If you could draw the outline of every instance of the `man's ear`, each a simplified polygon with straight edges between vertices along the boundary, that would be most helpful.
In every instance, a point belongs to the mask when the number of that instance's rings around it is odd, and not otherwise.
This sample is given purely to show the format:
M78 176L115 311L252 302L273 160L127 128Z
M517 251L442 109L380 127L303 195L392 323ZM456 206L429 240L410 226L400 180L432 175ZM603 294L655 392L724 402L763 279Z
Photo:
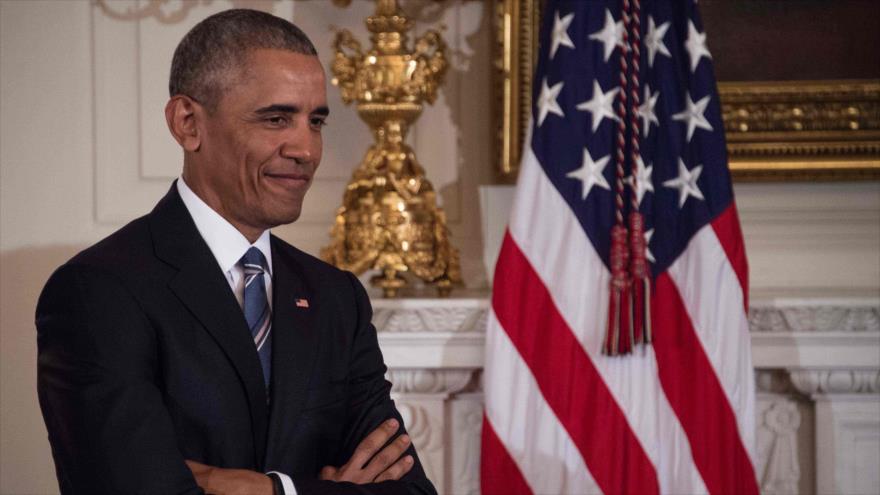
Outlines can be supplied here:
M196 102L189 97L184 95L174 95L167 103L165 109L166 122L171 133L175 139L185 151L196 152L200 148L201 142L201 137L199 133L198 118L203 114L202 110Z

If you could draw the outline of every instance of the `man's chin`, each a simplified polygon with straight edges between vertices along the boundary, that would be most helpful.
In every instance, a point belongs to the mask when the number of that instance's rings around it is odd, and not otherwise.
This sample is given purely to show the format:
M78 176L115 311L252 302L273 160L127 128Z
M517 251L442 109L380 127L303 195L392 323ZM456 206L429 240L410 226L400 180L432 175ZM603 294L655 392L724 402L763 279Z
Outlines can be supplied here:
M286 212L273 216L267 220L266 224L271 226L268 228L272 228L289 224L293 223L298 220L301 214L301 209L297 209L296 211L292 211Z

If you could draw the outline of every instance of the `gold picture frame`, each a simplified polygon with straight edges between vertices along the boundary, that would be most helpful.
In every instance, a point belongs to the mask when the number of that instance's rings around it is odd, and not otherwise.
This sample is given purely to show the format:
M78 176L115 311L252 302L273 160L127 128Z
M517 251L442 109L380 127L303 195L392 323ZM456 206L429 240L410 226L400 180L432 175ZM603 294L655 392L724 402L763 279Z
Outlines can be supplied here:
M854 80L723 82L718 83L726 134L730 167L735 181L811 181L880 180L880 79L858 79ZM530 115L534 66L536 62L542 0L495 0L495 93L497 97L495 115L497 177L500 182L512 183L516 181L523 142Z

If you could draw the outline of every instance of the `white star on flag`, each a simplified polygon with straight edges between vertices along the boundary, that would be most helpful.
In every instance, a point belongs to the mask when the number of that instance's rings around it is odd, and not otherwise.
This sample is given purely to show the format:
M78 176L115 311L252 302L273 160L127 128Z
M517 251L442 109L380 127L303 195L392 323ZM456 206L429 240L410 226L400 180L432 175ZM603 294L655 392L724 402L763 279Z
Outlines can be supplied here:
M650 124L653 123L659 126L659 122L656 114L655 109L660 92L651 95L649 86L647 84L644 89L644 96L641 105L638 107L637 112L638 116L643 119L643 133L646 138L649 134L650 130Z
M609 191L610 187L602 172L611 158L609 154L595 162L590 155L588 149L584 148L582 164L580 168L568 173L566 177L582 181L582 199L586 199L593 186L597 185Z
M638 204L640 205L644 196L647 191L654 192L653 184L651 178L653 168L652 164L646 167L641 156L636 159L637 170L635 180L636 184L635 189ZM631 188L632 186L633 178L631 174L624 180Z
M604 61L607 62L614 50L616 46L623 44L623 21L615 22L612 15L606 8L606 14L605 23L602 29L593 33L588 38L599 41L604 44Z
M689 171L681 158L679 158L679 175L677 178L668 180L663 182L663 186L671 188L678 189L679 195L679 208L681 209L690 195L700 200L704 200L704 196L698 186L697 181L702 171L702 165L698 165Z
M608 118L614 120L619 120L613 109L613 103L620 88L614 88L608 91L607 93L603 92L597 80L593 80L593 91L591 99L581 103L576 106L577 110L590 111L592 118L592 131L595 132L600 124L603 118Z
M542 87L537 104L539 108L538 127L542 124L548 113L552 113L564 118L564 112L557 102L557 98L563 87L562 81L551 87L547 87L547 79L545 78L542 83Z
M711 60L711 55L706 45L706 34L698 32L692 21L689 21L688 26L688 37L685 43L685 46L689 54L691 65L690 67L693 74L702 57L705 57Z
M643 235L644 235L646 250L646 259L652 263L657 262L653 255L650 249L650 241L654 233L654 228L646 231Z
M558 10L555 15L554 26L552 32L552 40L550 54L550 59L552 60L559 46L565 46L571 48L575 48L575 45L569 36L567 31L574 17L574 13L571 13L560 19Z
M705 96L695 103L691 98L689 92L686 95L685 105L687 105L683 111L673 115L673 119L678 121L687 122L687 142L689 143L693 135L695 128L699 127L704 130L713 131L712 127L704 115L707 106L710 99L710 95Z
M648 29L644 41L645 45L648 49L648 56L649 66L653 65L655 57L658 52L668 57L672 57L664 43L663 39L670 26L670 22L666 22L657 27L653 18L649 15L648 22Z

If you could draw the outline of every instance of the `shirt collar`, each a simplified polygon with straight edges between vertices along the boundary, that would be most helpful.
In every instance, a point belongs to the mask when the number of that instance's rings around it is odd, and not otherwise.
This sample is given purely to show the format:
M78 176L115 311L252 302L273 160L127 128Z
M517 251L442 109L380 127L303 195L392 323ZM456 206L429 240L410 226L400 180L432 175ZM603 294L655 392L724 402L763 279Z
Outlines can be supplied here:
M270 277L272 273L272 262L270 238L270 231L266 229L252 245L244 235L193 192L181 176L177 181L177 189L200 234L216 259L224 274L232 270L249 248L253 246L258 248L266 258Z

